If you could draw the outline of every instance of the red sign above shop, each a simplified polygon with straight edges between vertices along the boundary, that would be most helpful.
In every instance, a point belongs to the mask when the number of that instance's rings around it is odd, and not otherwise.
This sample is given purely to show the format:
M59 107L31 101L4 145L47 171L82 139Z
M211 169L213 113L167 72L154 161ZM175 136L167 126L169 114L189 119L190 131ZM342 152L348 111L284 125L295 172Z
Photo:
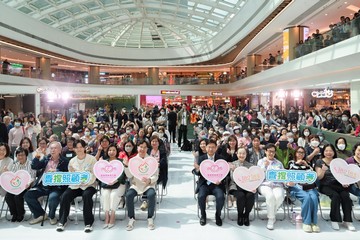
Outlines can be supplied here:
M221 92L211 92L211 96L221 96L224 94Z
M161 90L161 92L160 90L161 94L166 95L180 95L180 91L178 90Z

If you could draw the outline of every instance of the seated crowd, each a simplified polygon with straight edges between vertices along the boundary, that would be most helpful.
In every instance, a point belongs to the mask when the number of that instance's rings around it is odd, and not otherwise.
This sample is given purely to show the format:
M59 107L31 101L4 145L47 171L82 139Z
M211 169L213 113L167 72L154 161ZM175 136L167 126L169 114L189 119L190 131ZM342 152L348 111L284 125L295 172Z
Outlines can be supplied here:
M188 141L187 130L193 127L195 138L193 142L194 171L199 177L196 188L197 200L200 211L200 225L206 225L207 221L206 207L209 195L214 195L216 202L215 220L217 226L222 226L221 212L226 203L228 207L237 206L237 222L239 226L250 226L249 214L253 210L257 193L265 198L268 222L266 226L270 230L274 229L277 211L284 202L287 193L301 201L301 214L304 232L319 232L317 213L319 193L326 195L331 199L330 217L333 229L339 230L339 223L343 222L347 229L354 231L351 214L352 204L350 193L360 197L360 191L356 184L342 185L334 177L329 167L332 160L340 156L350 164L360 164L360 143L355 144L349 151L345 137L339 137L332 145L325 138L324 130L358 136L360 131L359 115L337 109L330 108L305 112L292 106L286 115L277 107L266 109L261 105L258 111L249 110L245 105L238 109L227 106L195 106L191 109L184 103L178 110L172 106L151 109L147 107L141 111L134 107L129 114L124 107L119 114L115 111L79 112L68 124L60 135L53 134L50 124L42 123L31 114L23 118L8 119L6 116L0 126L6 128L7 135L1 135L0 152L0 172L24 170L29 172L31 180L24 191L18 195L7 192L0 186L0 194L5 197L13 222L23 222L25 212L24 203L26 202L33 216L29 223L34 225L49 219L50 224L57 225L56 230L60 232L64 231L68 222L72 202L81 197L83 204L84 232L93 231L94 215L93 210L94 202L93 197L99 190L102 208L105 215L104 229L115 227L117 208L126 206L129 220L125 230L132 231L136 221L135 215L134 198L143 196L141 206L142 211L147 209L147 223L150 230L155 229L154 219L156 204L156 189L158 185L165 188L168 180L168 158L170 154L170 141L182 148ZM233 171L240 166L247 167L258 166L265 171L277 169L311 170L316 172L318 180L313 184L279 183L266 180L256 189L249 191L241 188L234 182ZM90 172L90 181L86 184L63 186L44 186L44 174L51 172ZM103 183L95 177L93 167L98 160L119 161L124 165L124 173L113 183ZM226 160L231 168L227 178L220 182L212 183L205 179L199 170L201 163L205 160L216 161L220 159ZM137 179L127 167L134 157L144 159L150 156L158 161L158 169L150 178ZM45 196L48 202L48 214L38 199ZM176 127L178 131L176 140Z

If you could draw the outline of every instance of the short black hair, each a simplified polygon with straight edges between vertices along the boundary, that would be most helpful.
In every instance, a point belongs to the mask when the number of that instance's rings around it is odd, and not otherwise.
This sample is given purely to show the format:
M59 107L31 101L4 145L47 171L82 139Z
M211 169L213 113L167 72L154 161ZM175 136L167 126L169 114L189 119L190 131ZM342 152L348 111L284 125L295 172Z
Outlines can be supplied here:
M322 158L326 157L324 156L325 150L328 146L329 147L333 150L334 154L333 158L335 158L333 159L337 158L337 153L335 148L334 145L330 144L325 144L322 149L321 154L321 158Z

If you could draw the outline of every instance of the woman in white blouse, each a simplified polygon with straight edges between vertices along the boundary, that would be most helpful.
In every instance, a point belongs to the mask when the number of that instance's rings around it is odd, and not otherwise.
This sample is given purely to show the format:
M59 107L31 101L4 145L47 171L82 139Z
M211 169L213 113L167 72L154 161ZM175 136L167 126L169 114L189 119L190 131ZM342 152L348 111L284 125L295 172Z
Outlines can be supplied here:
M285 195L284 186L282 183L278 183L265 180L260 186L258 190L260 194L264 196L266 200L267 210L268 222L267 227L270 231L274 229L274 224L276 221L276 213L278 209L281 205L284 199ZM265 150L266 157L259 160L257 165L261 167L264 171L284 169L283 165L280 161L275 158L276 148L275 144L270 143L265 146L264 150Z
M64 231L68 218L70 210L71 203L77 196L82 196L83 202L83 214L85 225L84 231L87 233L91 232L93 230L92 226L94 221L93 208L93 201L92 197L96 192L95 185L96 187L96 178L93 172L93 168L97 160L93 155L86 154L86 143L82 140L75 140L74 145L75 151L77 155L71 159L68 166L69 172L90 172L90 181L85 184L75 185L71 185L66 189L61 198L60 207L59 218L59 223L56 230L60 232Z

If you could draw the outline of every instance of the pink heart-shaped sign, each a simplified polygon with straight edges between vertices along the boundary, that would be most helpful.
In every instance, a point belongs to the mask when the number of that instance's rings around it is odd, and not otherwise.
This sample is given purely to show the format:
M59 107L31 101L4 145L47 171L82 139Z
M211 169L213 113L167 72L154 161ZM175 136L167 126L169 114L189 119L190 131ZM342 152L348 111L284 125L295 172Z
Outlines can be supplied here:
M227 175L228 174L230 169L229 164L224 160L220 159L216 161L206 160L202 161L200 165L200 172L205 179L213 183L221 182Z
M100 160L95 163L93 170L95 176L102 182L107 184L111 184L112 183L120 177L124 170L124 167L121 161L117 160L110 161Z
M238 167L234 170L233 175L233 179L236 184L241 188L248 191L253 191L257 189L263 181L265 179L265 175L264 170L257 166L251 166L250 168L242 167Z
M360 181L360 168L355 164L349 164L344 160L340 158L336 158L331 161L330 165L330 169L336 180L342 184L347 185L355 183L359 181Z
M0 178L0 182L3 189L7 192L17 195L24 191L27 187L31 180L31 176L27 171L23 170L18 170L18 171L14 173L15 172L8 171L1 174Z
M158 162L155 158L151 157L147 157L143 159L137 156L138 157L131 158L129 161L128 167L131 174L136 178L140 180L145 177L145 178L149 178L154 175L158 168Z

